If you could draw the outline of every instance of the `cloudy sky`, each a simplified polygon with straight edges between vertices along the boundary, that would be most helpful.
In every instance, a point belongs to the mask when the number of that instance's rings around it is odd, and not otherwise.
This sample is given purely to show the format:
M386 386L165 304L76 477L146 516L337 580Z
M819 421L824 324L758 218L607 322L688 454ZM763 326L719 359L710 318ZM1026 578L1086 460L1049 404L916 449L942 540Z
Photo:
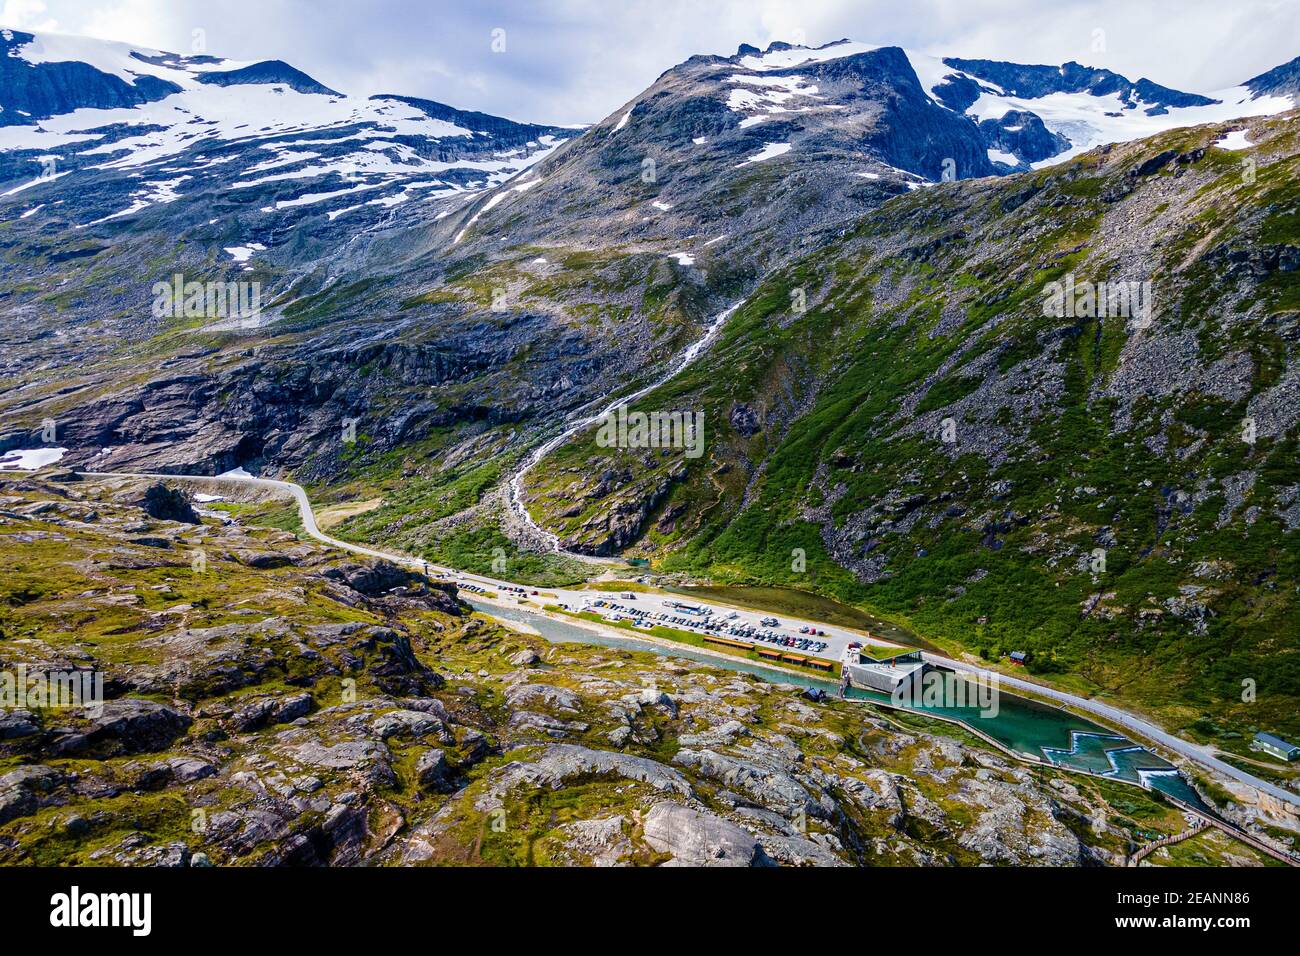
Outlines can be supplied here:
M845 37L939 54L1057 64L1072 60L1200 93L1224 88L1300 55L1300 0L807 0L0 0L0 26L90 35L185 53L202 37L209 53L239 60L283 58L334 89L360 96L392 91L520 119L565 124L598 121L635 96L666 69L695 53L732 54L742 41L765 47L772 39L816 45Z

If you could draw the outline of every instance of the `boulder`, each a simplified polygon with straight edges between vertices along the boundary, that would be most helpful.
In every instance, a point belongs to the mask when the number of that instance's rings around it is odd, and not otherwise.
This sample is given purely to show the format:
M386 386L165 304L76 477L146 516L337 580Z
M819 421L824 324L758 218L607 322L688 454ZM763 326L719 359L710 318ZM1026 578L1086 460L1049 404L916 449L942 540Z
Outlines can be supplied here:
M29 815L35 812L38 807L36 799L29 791L18 789L0 790L0 825L16 818Z
M50 791L64 780L64 775L55 769L42 765L27 765L0 775L0 825L21 816L26 816L36 812L40 806L38 795Z
M240 708L228 721L228 726L231 731L239 733L248 732L270 724L286 723L307 715L311 711L312 699L310 694L304 693L299 695L283 696L258 699Z
M261 551L249 549L240 549L233 553L234 559L244 566L256 569L272 569L287 566L293 563L289 556L281 552Z
M782 766L772 766L756 760L746 760L705 749L700 750L682 749L673 758L673 763L690 769L702 776L744 794L763 807L787 815L803 812L811 816L826 817L830 815L829 809L816 799Z
M35 735L40 732L40 724L36 715L29 711L21 709L0 710L0 741L20 739Z
M764 853L771 860L781 865L831 867L845 867L849 865L829 849L810 839L801 836L781 834L783 835L762 835L757 838Z
M735 720L728 720L721 724L700 733L679 735L678 742L682 748L694 748L698 747L711 748L730 745L740 737L748 733L745 725Z
M139 505L147 514L156 519L197 525L202 522L194 511L187 496L182 492L158 482L150 486L139 501Z
M395 710L380 716L371 725L372 732L385 741L395 736L407 736L417 738L442 731L444 727L442 720L432 714L414 710Z
M47 792L63 781L64 775L59 771L46 765L34 764L21 766L0 775L0 791L14 789Z
M676 866L741 867L754 865L760 856L759 845L754 835L737 825L714 815L665 801L654 805L643 819L643 832L646 843L657 851L671 854L672 859L667 865Z
M306 765L331 769L348 769L361 768L375 762L384 760L388 755L387 747L372 741L345 741L330 746L326 746L316 742L310 742L290 748L290 752L295 759Z
M620 814L612 817L580 820L559 827L557 831L570 860L575 858L586 866L605 867L622 865L626 857L635 850L624 831L630 821Z
M417 759L415 768L418 782L422 787L445 792L450 791L453 787L450 781L451 769L446 759L444 751L440 749L433 749L425 752Z
M165 705L151 701L133 698L123 698L105 702L99 717L94 720L88 730L64 736L55 745L55 752L62 754L80 753L99 750L114 755L148 752L165 748L188 729L192 722L190 718Z
M478 805L483 809L499 806L505 794L518 786L559 790L571 781L596 777L617 777L639 781L660 791L673 792L690 797L693 793L688 781L679 771L651 759L614 752L594 750L573 744L550 744L542 754L532 761L511 763L493 772L493 781L488 792Z
M173 779L179 783L191 783L214 775L218 772L216 767L200 759L188 757L177 757L167 761L171 770Z
M380 560L368 565L356 564L346 565L326 571L325 576L344 582L354 590L368 597L379 597L399 587L412 587L428 581L422 575L404 569L389 561Z
M459 731L459 744L461 755L459 763L462 768L476 763L482 760L492 752L492 745L484 734L472 728L461 727Z
M521 709L527 706L539 704L562 711L576 713L580 710L581 700L576 693L566 688L543 684L521 684L506 690L506 699L512 708Z
M761 422L758 414L751 406L744 404L738 404L732 407L728 417L730 423L735 431L743 438L750 438L761 429Z
M675 700L665 692L655 690L651 688L643 690L639 699L642 705L656 707L675 718L678 714L678 706Z

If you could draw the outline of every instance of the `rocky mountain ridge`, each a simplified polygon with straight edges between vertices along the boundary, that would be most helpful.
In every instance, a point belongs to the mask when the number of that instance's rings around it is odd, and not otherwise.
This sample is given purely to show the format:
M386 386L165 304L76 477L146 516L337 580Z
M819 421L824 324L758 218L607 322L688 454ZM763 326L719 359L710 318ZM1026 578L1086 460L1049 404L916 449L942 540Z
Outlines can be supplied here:
M606 392L609 380L637 381L784 261L832 239L883 202L935 180L1001 173L1128 129L1097 127L1115 97L1123 112L1193 111L1160 123L1195 122L1208 99L1081 68L1063 69L1054 84L1036 67L934 58L843 41L817 49L745 47L733 57L696 57L668 71L636 101L586 132L520 124L402 96L350 100L277 60L253 65L10 30L4 67L18 75L92 71L96 83L57 82L73 98L37 109L30 82L12 86L0 143L0 177L12 180L0 258L7 314L22 318L6 336L8 391L0 449L25 446L53 419L66 436L70 462L156 470L219 471L238 466L336 478L344 468L337 440L342 420L369 420L368 437L387 452L450 428L458 448L475 442L487 421L493 449L512 455L531 439L508 428L523 419L533 428ZM160 320L152 314L155 284L179 274L189 280L259 282L265 302L255 319ZM1083 98L1094 125L1061 127L1038 101L1068 90ZM1231 108L1269 111L1286 102L1265 82ZM140 103L96 101L102 85ZM990 158L990 149L1019 157L1012 166Z

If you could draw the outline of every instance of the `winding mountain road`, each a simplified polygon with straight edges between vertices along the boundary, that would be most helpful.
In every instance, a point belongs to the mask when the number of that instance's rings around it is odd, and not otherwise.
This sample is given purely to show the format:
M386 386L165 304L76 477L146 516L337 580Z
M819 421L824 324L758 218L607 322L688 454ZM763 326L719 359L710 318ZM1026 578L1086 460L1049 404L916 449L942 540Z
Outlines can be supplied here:
M738 302L716 316L703 336L686 349L669 371L651 383L632 393L613 399L605 398L607 404L596 413L576 419L565 426L560 433L537 447L509 479L507 500L511 513L540 541L551 551L569 558L589 563L597 563L603 559L563 549L559 537L536 522L523 502L523 480L529 471L570 437L583 429L595 424L618 408L638 399L671 380L689 365L711 343L727 320L740 307Z
M924 657L935 664L973 674L996 678L1000 685L1022 690L1075 708L1122 727L1131 733L1236 781L1246 784L1294 807L1300 807L1300 795L1250 774L1216 757L1210 749L1174 735L1146 720L1114 706L965 662L926 653ZM289 494L296 502L304 528L311 537L339 549L419 569L424 568L489 587L523 587L527 586L435 565L412 557L366 547L329 536L319 528L309 499L303 487L291 482L251 477L82 472L88 477L217 482L250 485ZM731 609L697 600L700 605L713 607L717 613L727 613ZM839 631L831 625L819 625L830 631Z

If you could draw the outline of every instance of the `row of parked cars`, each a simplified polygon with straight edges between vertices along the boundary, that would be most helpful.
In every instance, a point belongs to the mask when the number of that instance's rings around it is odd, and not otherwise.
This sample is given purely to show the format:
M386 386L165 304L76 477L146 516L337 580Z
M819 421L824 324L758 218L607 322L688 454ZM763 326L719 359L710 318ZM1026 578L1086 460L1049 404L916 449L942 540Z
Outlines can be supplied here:
M698 625L704 629L716 633L744 639L758 641L808 652L820 653L828 647L826 642L813 640L811 636L805 637L796 637L773 630L780 622L774 618L763 618L758 627L742 622L728 623L739 616L733 613L724 619L712 618ZM815 628L807 628L801 633L808 634L815 634Z
M808 636L796 637L770 629L780 625L776 618L763 618L758 627L736 620L740 616L733 611L725 617L714 616L708 609L702 616L689 616L666 612L652 613L603 599L591 602L590 607L610 612L608 616L616 620L626 618L632 620L635 626L650 627L654 622L767 643L820 654L829 644L813 639L824 634L811 627L802 628L800 633Z
M511 585L499 585L493 590L471 582L467 579L460 579L455 582L458 588L473 593L487 595L496 592L508 593L520 596L537 596L540 592Z
M827 642L817 641L807 637L796 637L769 631L760 631L755 633L742 635L750 638L781 646L792 648L807 652L821 653L828 647Z

